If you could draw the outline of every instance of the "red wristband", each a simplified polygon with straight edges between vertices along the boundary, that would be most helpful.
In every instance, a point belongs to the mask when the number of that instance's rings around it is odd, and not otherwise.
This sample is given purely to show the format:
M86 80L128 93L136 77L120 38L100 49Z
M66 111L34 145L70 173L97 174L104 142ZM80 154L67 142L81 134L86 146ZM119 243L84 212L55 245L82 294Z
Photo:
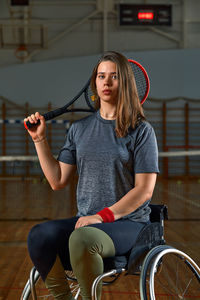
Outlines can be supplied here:
M96 213L102 217L104 223L109 222L114 222L115 220L113 212L107 207L102 210Z

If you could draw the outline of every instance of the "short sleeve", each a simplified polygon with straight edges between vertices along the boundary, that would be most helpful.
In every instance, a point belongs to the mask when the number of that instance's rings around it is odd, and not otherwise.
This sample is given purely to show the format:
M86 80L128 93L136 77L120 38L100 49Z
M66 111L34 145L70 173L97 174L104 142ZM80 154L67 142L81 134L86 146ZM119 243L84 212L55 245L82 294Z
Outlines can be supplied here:
M158 160L158 151L157 142L154 130L153 129L149 123L145 123L145 127L144 125L139 131L135 142L134 157L134 169L135 173L159 173Z
M64 145L61 149L58 156L57 160L58 160L65 163L70 164L76 164L76 146L74 142L74 128L73 124L72 124L67 134L66 139Z

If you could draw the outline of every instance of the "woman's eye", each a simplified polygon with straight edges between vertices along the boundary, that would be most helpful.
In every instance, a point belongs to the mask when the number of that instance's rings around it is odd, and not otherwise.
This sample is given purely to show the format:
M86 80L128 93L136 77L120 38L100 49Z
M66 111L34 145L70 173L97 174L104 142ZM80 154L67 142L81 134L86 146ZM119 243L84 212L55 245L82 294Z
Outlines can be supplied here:
M117 75L113 75L112 78L114 79L118 79Z

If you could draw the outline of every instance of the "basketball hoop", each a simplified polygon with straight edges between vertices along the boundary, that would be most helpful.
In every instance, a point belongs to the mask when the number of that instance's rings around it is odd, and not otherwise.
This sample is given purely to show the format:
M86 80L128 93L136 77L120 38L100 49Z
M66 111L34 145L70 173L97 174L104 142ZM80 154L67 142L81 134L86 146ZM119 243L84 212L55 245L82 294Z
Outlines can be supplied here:
M26 59L29 55L28 49L27 49L26 45L20 45L16 50L16 52L15 53L17 58L22 60Z

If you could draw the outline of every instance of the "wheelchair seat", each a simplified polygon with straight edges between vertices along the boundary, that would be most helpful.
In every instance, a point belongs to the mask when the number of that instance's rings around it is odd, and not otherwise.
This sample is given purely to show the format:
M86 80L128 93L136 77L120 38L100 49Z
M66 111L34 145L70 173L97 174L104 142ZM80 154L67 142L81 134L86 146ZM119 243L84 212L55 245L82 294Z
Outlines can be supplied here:
M126 255L120 256L116 256L112 258L104 258L104 272L108 272L110 270L115 269L119 271L123 269L127 270L127 274L130 274L134 275L139 273L141 269L142 263L145 257L149 250L156 246L165 244L164 235L164 220L168 218L167 208L166 205L162 205L150 204L151 211L150 216L150 223L145 226L140 233L138 237L131 250Z

